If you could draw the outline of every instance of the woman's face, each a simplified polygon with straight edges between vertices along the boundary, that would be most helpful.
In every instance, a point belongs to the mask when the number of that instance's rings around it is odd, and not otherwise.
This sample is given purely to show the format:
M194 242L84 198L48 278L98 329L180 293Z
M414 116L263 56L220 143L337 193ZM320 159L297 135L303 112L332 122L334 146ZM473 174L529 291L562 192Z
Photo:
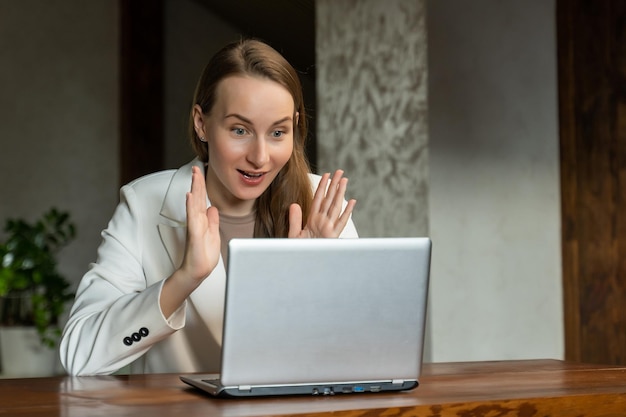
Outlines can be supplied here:
M217 86L215 104L208 115L203 115L200 107L196 105L194 109L194 120L196 132L200 138L205 138L208 143L209 158L206 178L208 196L212 204L225 214L234 215L245 215L252 211L255 200L266 190L289 159L293 151L294 125L298 116L294 111L294 101L289 91L276 82L261 78L244 76L233 76L223 79Z

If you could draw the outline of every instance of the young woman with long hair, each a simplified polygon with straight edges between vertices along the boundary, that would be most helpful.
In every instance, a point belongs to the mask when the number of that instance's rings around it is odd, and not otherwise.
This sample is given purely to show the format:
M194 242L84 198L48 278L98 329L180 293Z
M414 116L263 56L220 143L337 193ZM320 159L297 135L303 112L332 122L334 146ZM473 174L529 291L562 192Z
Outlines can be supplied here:
M82 279L60 345L61 361L66 370L73 375L110 374L130 364L130 372L213 372L219 369L227 245L229 239L246 237L309 238L358 237L350 217L356 201L344 199L347 183L341 170L319 176L311 174L304 150L307 133L307 120L300 82L295 70L276 50L258 40L243 40L226 46L213 56L204 70L197 85L190 114L189 127L190 140L197 157L182 168L154 173L133 181L120 189L121 200L103 236L96 261Z

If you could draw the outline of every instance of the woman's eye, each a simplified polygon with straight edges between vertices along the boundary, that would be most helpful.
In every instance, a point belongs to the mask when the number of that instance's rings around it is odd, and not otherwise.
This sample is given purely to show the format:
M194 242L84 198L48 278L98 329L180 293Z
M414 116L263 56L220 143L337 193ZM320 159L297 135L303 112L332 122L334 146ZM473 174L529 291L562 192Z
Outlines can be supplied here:
M245 135L246 131L244 128L233 128L232 131L233 131L235 135L241 136Z
M283 136L284 134L284 132L279 130L275 130L277 131L272 132L272 137L277 138L279 138Z

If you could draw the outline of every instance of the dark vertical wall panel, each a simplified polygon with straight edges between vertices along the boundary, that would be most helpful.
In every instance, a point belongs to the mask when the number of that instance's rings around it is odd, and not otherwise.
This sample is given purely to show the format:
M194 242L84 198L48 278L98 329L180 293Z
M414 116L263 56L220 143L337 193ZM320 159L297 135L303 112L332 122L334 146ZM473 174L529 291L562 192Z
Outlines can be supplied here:
M120 180L122 185L142 175L162 169L163 165L163 133L164 129L163 118L164 114L163 107L163 0L120 0L121 28L120 40L121 44L121 86L120 121L121 125L120 162Z
M563 266L566 346L566 359L599 363L626 364L626 41L626 2L618 0L559 0L557 4L562 200Z

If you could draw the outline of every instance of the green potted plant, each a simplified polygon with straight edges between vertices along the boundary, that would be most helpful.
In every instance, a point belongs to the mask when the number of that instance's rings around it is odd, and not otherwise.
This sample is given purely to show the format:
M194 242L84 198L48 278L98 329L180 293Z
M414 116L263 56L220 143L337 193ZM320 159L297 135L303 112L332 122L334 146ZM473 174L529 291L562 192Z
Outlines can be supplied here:
M59 250L75 237L76 231L68 213L52 208L33 224L20 219L7 219L4 230L6 238L0 245L0 326L5 328L18 327L34 327L43 346L54 348L60 334L59 319L63 313L68 302L73 299L74 294L70 290L70 283L58 272L56 256Z

